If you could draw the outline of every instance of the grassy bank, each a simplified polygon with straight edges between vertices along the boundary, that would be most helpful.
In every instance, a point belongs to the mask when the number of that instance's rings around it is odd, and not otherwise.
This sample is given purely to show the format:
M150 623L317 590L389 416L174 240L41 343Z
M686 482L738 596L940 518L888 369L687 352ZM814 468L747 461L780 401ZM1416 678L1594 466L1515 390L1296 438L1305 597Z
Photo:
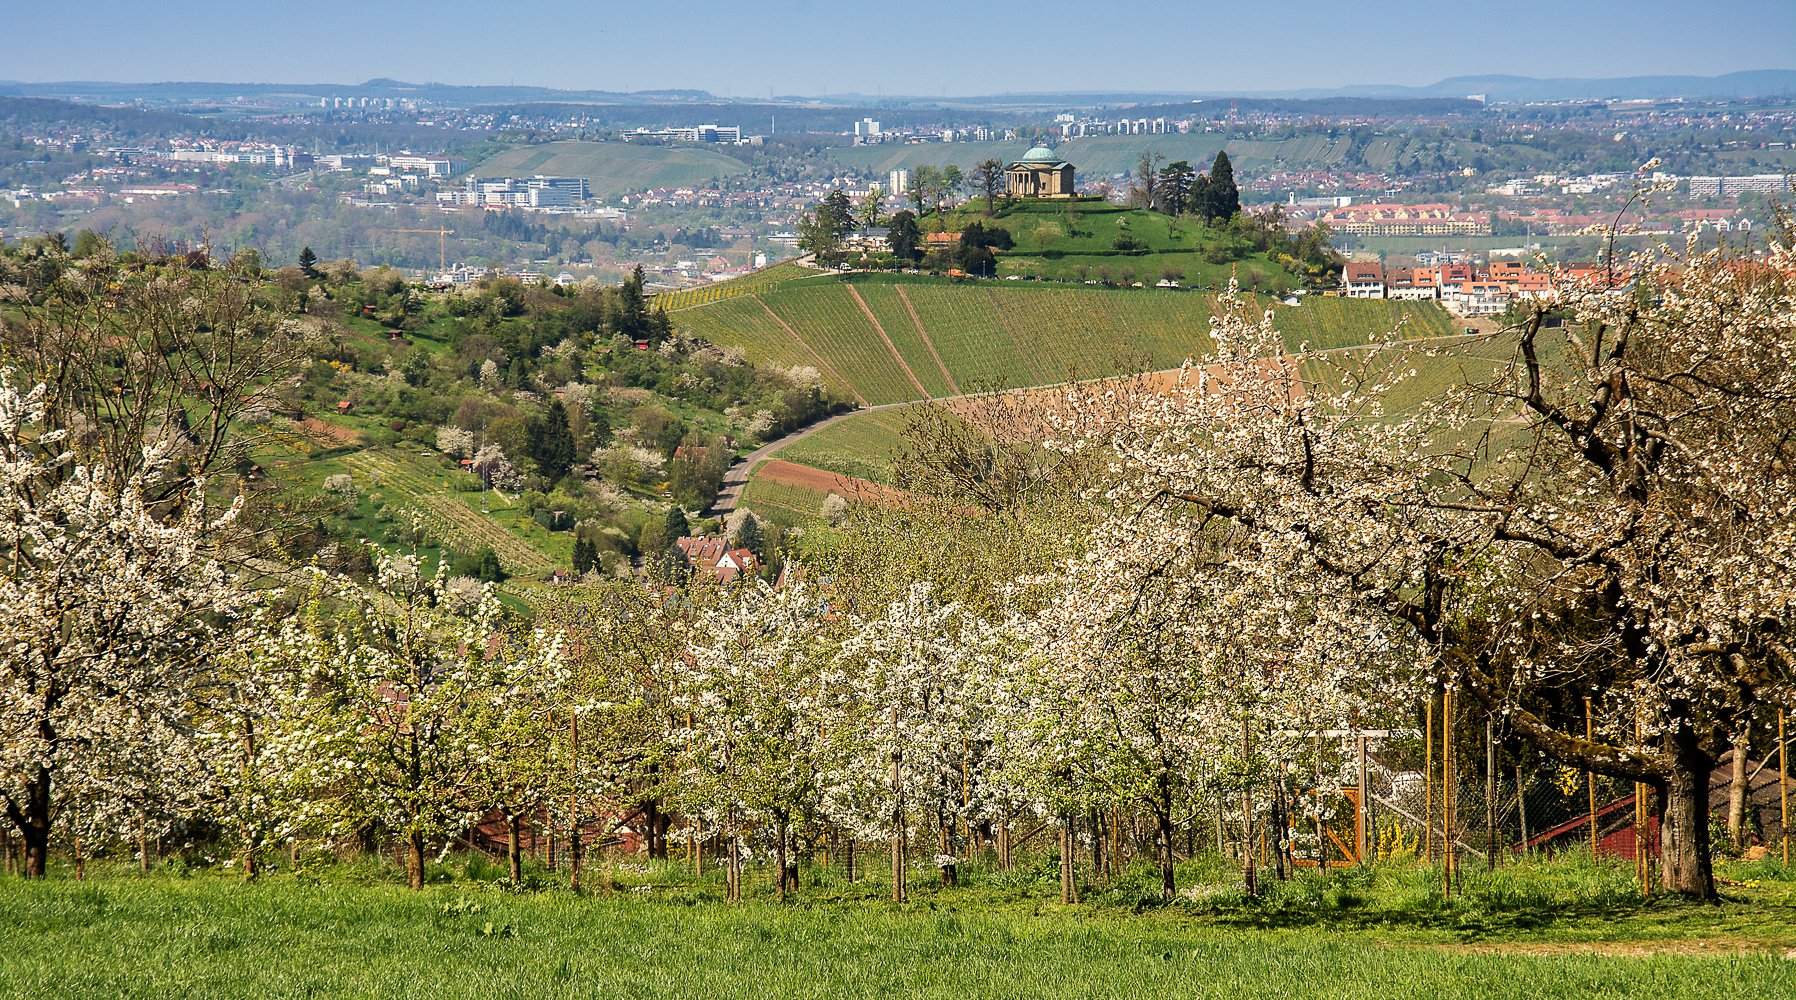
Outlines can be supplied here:
M384 869L365 865L272 874L250 885L220 873L94 871L84 882L0 880L0 919L8 929L0 990L11 996L352 996L356 997L633 996L1382 997L1775 997L1796 991L1796 963L1782 957L1796 940L1787 918L1796 896L1775 870L1712 908L1638 896L1627 864L1553 864L1470 873L1463 896L1443 900L1432 872L1403 865L1271 884L1262 901L1248 903L1217 866L1184 865L1180 877L1197 888L1174 905L1148 905L1151 871L1134 868L1072 908L1054 902L1052 862L1037 865L1007 872L974 868L967 884L950 890L916 883L911 904L893 906L878 875L850 886L833 871L809 868L795 903L770 901L761 869L750 868L745 904L723 905L715 877L695 881L683 865L617 864L609 892L573 895L539 870L534 891L506 891L481 860L436 867L436 882L417 894L391 883Z

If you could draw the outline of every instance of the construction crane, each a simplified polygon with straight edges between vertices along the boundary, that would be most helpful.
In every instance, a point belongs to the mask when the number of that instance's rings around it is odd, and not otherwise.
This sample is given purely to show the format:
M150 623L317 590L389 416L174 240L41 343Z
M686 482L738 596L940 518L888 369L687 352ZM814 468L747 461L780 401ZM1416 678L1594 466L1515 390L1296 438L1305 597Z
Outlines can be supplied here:
M439 235L439 245L440 259L439 274L446 274L446 236L454 234L455 231L440 227L435 229L396 229L390 231L396 233L433 234Z

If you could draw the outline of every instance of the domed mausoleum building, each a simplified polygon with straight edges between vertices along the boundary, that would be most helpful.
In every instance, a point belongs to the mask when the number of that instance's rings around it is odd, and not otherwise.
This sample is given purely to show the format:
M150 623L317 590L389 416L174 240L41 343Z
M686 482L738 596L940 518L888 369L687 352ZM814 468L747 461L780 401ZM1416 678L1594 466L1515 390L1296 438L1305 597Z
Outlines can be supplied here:
M1013 198L1071 198L1075 196L1075 169L1073 165L1058 158L1053 151L1045 146L1036 146L1028 151L1020 160L1008 164L1005 169L1006 195Z

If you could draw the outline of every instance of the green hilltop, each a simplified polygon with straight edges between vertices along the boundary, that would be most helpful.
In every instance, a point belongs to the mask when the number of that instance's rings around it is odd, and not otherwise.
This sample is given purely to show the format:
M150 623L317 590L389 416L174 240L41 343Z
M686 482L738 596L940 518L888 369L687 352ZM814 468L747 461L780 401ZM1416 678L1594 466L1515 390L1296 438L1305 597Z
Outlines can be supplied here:
M997 251L998 276L1131 285L1170 281L1185 286L1219 288L1235 277L1244 288L1284 292L1300 283L1291 271L1254 246L1239 229L1226 225L1207 225L1195 219L1113 204L1101 198L998 201L989 217L984 214L985 199L975 198L955 211L923 219L924 229L958 231L972 223L1005 229L1014 241L1012 249Z
M469 172L472 177L548 175L587 178L594 197L604 199L652 188L701 185L718 178L740 173L748 169L742 162L720 153L700 148L641 145L619 142L590 142L566 141L511 148L482 162Z

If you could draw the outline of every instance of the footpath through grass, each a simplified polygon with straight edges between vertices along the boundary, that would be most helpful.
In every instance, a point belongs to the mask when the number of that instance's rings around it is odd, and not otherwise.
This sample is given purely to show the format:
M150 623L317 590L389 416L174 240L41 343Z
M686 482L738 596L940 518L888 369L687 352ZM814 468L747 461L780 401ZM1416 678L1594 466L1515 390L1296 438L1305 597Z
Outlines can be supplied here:
M1796 995L1796 930L1787 922L1796 894L1778 869L1714 907L1638 897L1623 865L1545 865L1469 876L1464 896L1442 900L1432 871L1400 866L1271 883L1262 901L1248 903L1216 866L1182 865L1181 878L1198 887L1170 906L1151 902L1152 870L1135 867L1073 908L1054 902L1052 860L1008 872L973 867L967 885L947 890L917 882L911 904L892 905L877 875L850 886L836 872L809 868L795 903L772 902L759 867L747 871L748 902L726 906L714 873L696 881L682 864L617 863L610 892L578 895L553 887L553 873L535 872L532 891L507 891L482 859L436 867L427 890L413 893L390 881L396 874L367 864L271 874L250 885L222 873L95 871L84 882L0 880L0 919L8 943L0 958L0 996L444 997L578 996L687 997L1419 997L1784 997Z

